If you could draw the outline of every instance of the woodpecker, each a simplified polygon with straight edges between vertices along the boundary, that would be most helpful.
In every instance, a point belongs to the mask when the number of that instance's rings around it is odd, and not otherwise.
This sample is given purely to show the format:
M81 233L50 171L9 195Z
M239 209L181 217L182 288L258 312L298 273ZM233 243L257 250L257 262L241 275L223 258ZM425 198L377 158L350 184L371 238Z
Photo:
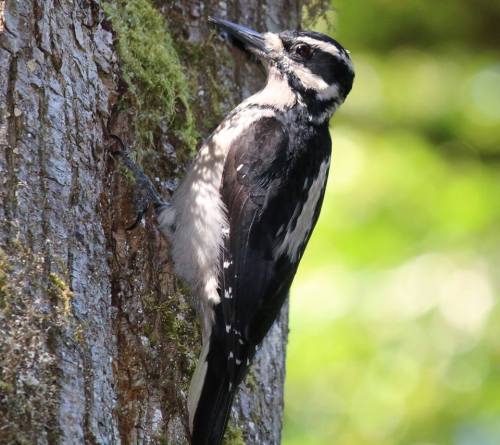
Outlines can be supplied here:
M245 100L226 117L203 145L181 184L168 204L153 196L160 230L171 240L175 271L189 284L197 302L202 329L202 351L190 387L188 398L189 423L192 445L221 445L234 397L247 372L258 347L275 321L286 298L305 248L318 218L323 200L331 156L329 121L335 111L345 100L352 87L355 72L349 54L336 40L316 32L286 31L279 33L261 33L223 19L209 18L211 22L262 63L267 72L267 82L262 90Z

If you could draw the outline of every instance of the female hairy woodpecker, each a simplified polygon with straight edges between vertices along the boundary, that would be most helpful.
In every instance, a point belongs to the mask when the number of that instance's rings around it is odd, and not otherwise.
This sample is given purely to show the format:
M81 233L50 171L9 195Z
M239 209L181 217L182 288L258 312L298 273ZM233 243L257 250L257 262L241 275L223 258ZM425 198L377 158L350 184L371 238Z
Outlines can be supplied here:
M237 106L222 122L205 143L169 204L157 205L157 217L160 229L170 240L176 272L188 282L197 301L202 328L203 348L190 386L188 405L192 445L219 445L222 441L233 399L260 344L276 319L285 300L305 248L318 217L323 199L331 155L329 120L351 90L355 71L348 53L337 41L321 33L288 31L277 34L257 32L225 20L209 19L260 60L267 71L267 82L264 88Z

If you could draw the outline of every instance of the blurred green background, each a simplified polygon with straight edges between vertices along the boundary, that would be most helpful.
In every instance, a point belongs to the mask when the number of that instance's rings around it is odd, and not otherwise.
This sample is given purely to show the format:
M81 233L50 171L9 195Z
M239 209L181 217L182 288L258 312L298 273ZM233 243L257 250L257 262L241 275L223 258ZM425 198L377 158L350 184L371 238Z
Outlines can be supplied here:
M284 445L500 445L500 199L500 1L444 0L440 2L381 0L333 0L333 11L315 27L330 34L350 49L357 71L354 89L346 103L332 120L333 164L322 214L292 289L290 335L288 351Z

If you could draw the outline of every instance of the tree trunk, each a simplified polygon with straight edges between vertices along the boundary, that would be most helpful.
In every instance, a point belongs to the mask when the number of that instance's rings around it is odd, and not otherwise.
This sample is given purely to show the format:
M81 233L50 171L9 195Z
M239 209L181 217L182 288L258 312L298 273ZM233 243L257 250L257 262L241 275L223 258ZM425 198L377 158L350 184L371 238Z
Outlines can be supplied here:
M165 195L184 171L190 150L188 139L178 131L191 110L198 133L205 138L225 113L245 96L258 89L264 78L260 69L226 46L207 26L207 15L225 16L258 29L276 30L299 27L300 0L238 0L194 2L133 0L128 3L162 15L182 69L189 103L176 102L173 117L166 121L150 119L148 104L156 100L126 65L126 51L119 51L120 26L132 26L133 19L122 22L112 8L121 3L86 0L0 0L0 444L186 444L188 439L186 403L187 390L199 351L199 329L187 292L173 274L166 242L159 234L150 214L138 228L125 230L134 219L133 184L108 151L107 130L116 133L132 147L146 172L154 177L159 190ZM282 421L287 308L269 334L235 403L226 442L238 444L279 444Z

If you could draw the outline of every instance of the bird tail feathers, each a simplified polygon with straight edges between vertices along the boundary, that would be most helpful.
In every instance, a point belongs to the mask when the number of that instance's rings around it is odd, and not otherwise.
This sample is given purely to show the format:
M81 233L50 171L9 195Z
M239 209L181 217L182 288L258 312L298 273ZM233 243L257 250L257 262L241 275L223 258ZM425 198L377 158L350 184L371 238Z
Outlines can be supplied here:
M210 341L204 344L197 367L191 382L188 399L189 419L191 435L191 445L220 445L223 439L236 389L232 384L226 367L227 359L224 355L224 348L215 341Z

